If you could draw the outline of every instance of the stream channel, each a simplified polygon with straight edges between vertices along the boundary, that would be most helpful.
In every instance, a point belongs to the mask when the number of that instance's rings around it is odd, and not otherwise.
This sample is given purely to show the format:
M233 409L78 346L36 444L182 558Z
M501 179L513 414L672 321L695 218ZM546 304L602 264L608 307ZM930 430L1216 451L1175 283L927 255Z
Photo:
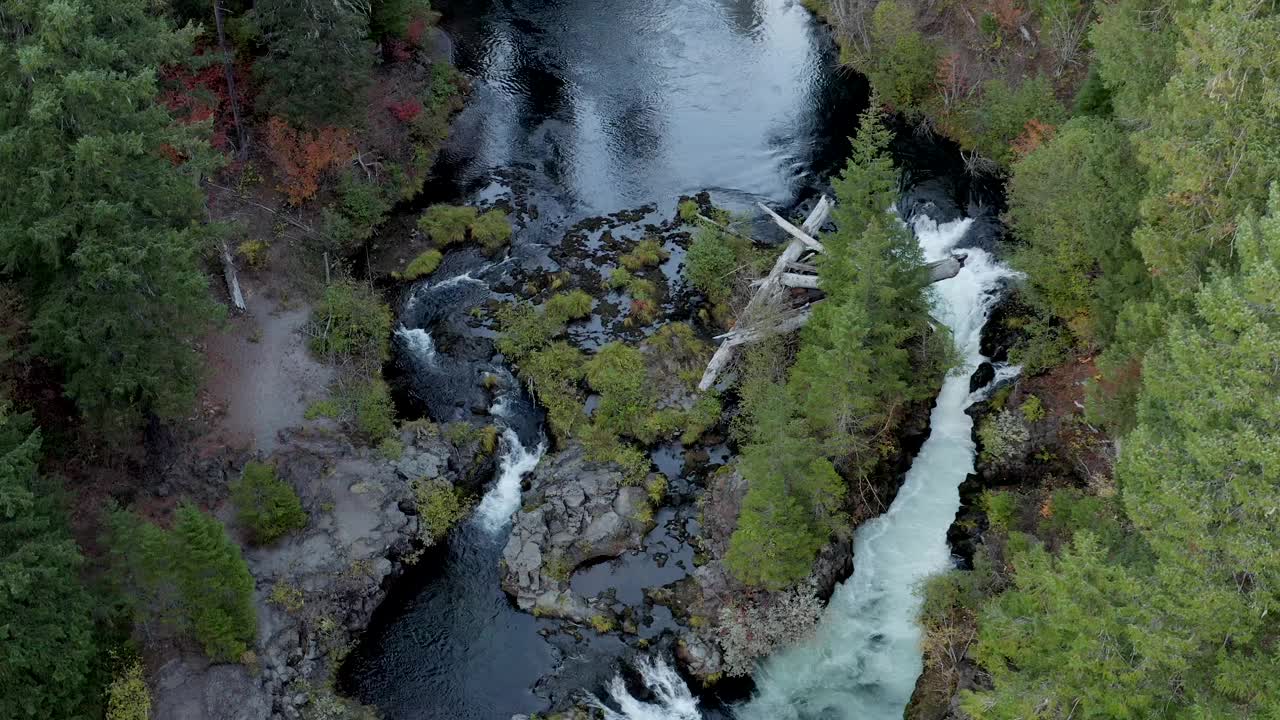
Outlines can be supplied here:
M920 667L912 588L920 577L948 566L946 534L959 505L957 488L972 465L967 371L948 379L931 417L933 430L889 512L857 532L855 574L836 591L815 641L765 662L745 705L741 686L726 682L725 694L692 694L660 649L675 622L666 607L649 606L637 633L657 649L641 653L614 635L566 634L557 623L517 611L499 587L498 565L512 512L520 508L520 482L547 449L541 413L493 354L493 328L469 312L492 299L514 300L523 284L561 271L602 272L616 266L617 240L658 232L671 258L662 265L664 310L652 327L625 324L626 297L606 292L592 318L571 328L571 341L588 350L614 339L640 339L665 322L689 317L679 270L688 238L672 232L678 199L707 191L718 206L751 214L757 201L796 215L828 188L824 182L843 165L868 90L864 79L839 66L829 29L793 0L505 0L497 2L438 1L457 65L475 80L468 106L457 116L427 192L429 200L508 208L516 228L509 255L491 260L472 250L452 251L436 274L404 290L391 375L402 413L442 421L487 415L503 430L500 469L474 515L398 583L341 671L342 688L392 719L502 720L573 700L598 698L609 716L631 720L690 720L704 718L861 720L900 717ZM959 277L938 284L936 317L951 327L969 372L980 360L977 336L1007 272L987 254L999 237L999 186L970 181L954 145L899 127L893 151L905 177L897 212L910 220L930 260L965 247L972 257ZM654 451L655 466L671 479L670 497L642 552L577 572L573 587L587 596L613 587L620 601L635 605L643 588L664 585L692 570L700 480L730 458L723 444L691 453L669 444ZM501 378L496 394L483 390L484 375ZM776 228L762 221L757 237L777 237Z

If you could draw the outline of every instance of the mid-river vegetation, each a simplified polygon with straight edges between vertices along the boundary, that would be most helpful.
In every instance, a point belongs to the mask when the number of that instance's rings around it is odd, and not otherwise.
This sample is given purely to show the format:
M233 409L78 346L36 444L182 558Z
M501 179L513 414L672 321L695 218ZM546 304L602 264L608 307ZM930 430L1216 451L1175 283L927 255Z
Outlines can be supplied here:
M922 417L954 359L947 330L933 321L920 248L891 208L901 190L892 126L954 139L970 172L1006 181L1008 238L995 249L1024 275L1000 322L1023 378L994 392L977 413L980 500L959 519L966 568L936 577L924 588L925 672L908 717L988 720L1272 718L1280 714L1280 541L1275 530L1280 480L1280 11L1275 0L962 0L811 0L839 37L844 62L870 79L875 91L853 134L852 157L831 183L836 205L816 268L823 297L800 333L758 343L737 363L735 381L701 395L694 390L713 346L777 251L743 236L746 224L700 200L681 205L673 237L635 237L591 286L557 271L474 311L499 353L546 414L551 443L620 473L635 527L651 527L670 490L651 462L653 445L711 446L726 437L734 459L701 481L713 507L702 518L727 540L697 559L724 563L731 603L677 617L687 629L719 624L720 672L748 675L762 657L813 629L821 606L811 580L829 550L882 510L912 420ZM445 425L403 420L385 370L398 327L383 290L432 276L468 252L497 265L529 215L518 206L415 205L468 83L447 63L426 2L0 0L0 557L0 719L149 718L156 672L180 653L269 683L297 717L367 717L323 682L312 686L287 647L288 677L266 658L261 629L306 642L316 677L328 677L386 587L389 546L412 558L464 519L493 472L500 434L485 418ZM281 428L266 422L260 456L224 452L214 391L243 380L214 349L245 308L236 269L273 293L247 296L261 318L302 317L278 342L253 330L239 346L306 358L309 406L270 380L254 403L320 429L273 460ZM380 512L373 532L322 558L289 544L306 533L321 546L342 535L336 491L354 517L367 499ZM607 294L627 298L622 336L589 348L570 336L599 316ZM305 560L340 590L328 595L284 578ZM626 631L603 613L586 622L600 634ZM661 279L681 251L684 286Z

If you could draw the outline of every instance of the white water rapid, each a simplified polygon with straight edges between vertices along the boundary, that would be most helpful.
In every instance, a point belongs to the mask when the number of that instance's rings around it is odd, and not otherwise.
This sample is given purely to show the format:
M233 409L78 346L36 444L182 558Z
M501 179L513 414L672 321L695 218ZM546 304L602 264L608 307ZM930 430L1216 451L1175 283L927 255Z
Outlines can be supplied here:
M854 574L836 589L813 638L769 658L756 670L756 695L733 713L741 720L900 720L922 667L918 614L921 601L916 591L924 578L952 566L946 534L959 508L959 485L974 468L973 420L963 411L976 399L969 391L969 376L985 358L980 353L980 335L1003 279L1014 274L980 249L966 248L966 265L956 277L934 284L934 317L950 328L963 362L945 380L931 415L930 435L916 457L889 511L858 528L854 541ZM622 712L611 712L610 720L687 720L697 717L695 699L670 668L660 662L639 665L638 672L661 704L644 704L629 696L619 681L609 692ZM972 220L964 219L940 225L925 217L916 217L912 226L928 262L946 257L965 234ZM997 378L1015 373L1017 368L999 368Z
M481 500L475 514L475 522L490 533L497 533L509 522L513 513L519 508L521 500L521 479L534 469L546 450L546 441L541 442L531 451L524 447L514 429L505 427L502 436L503 454L500 463L498 477L493 486ZM490 413L497 418L507 417L509 413L509 399L503 395L490 409Z

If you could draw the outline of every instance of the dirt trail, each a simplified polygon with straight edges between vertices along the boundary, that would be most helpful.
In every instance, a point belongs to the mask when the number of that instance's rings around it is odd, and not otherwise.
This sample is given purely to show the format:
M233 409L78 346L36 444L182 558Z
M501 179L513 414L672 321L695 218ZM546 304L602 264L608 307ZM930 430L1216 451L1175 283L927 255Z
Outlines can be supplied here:
M284 302L266 291L271 278L241 278L249 312L229 319L226 327L210 337L206 343L209 374L205 388L207 401L223 410L213 433L225 444L245 446L268 455L277 447L279 431L304 424L304 413L308 404L325 397L333 374L332 368L314 359L307 349L304 328L310 314L310 305L300 302Z

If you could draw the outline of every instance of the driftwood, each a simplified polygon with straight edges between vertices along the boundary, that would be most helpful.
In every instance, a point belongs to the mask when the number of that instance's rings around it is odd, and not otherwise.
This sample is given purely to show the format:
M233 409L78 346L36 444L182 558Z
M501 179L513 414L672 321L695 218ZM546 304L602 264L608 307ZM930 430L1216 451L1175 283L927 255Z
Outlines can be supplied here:
M230 250L224 240L221 244L221 254L225 280L232 305L239 311L246 312L246 305L241 290L235 265Z
M820 290L820 280L816 273L816 264L802 261L808 256L826 251L824 246L812 236L826 221L832 207L831 201L824 195L799 228L795 226L761 203L760 207L792 238L767 276L752 283L757 289L740 316L735 329L718 337L722 342L709 362L698 386L701 391L708 390L731 360L735 347L755 342L770 336L795 331L807 323L812 311L812 304L795 311L773 312L787 288ZM931 284L957 275L964 264L965 256L957 255L927 265L927 282Z

